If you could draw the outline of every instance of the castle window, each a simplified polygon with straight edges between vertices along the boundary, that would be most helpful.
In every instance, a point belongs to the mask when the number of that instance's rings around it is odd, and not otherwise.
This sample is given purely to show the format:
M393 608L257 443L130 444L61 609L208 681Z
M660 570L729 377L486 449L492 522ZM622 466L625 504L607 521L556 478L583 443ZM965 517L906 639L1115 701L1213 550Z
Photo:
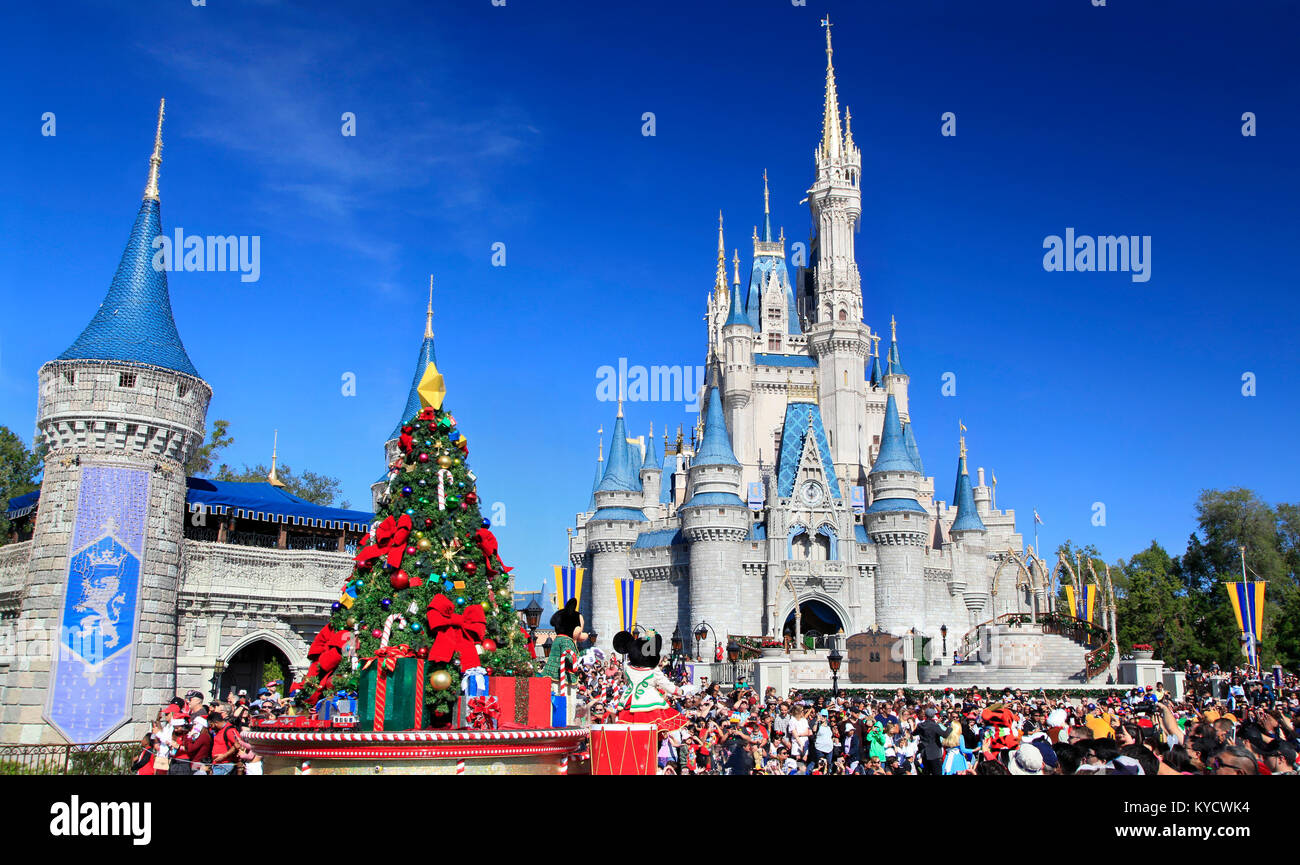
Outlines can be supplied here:
M128 388L134 388L136 383L136 374L134 373L121 372L119 375L119 387Z
M781 338L779 334L771 334L769 337L769 346L768 344L769 351L779 351L781 348Z
M182 382L177 384L177 397L183 399L190 393L190 386L187 382Z
M76 374L75 370L66 370L63 374L64 379L66 384L71 385L75 385L76 381Z

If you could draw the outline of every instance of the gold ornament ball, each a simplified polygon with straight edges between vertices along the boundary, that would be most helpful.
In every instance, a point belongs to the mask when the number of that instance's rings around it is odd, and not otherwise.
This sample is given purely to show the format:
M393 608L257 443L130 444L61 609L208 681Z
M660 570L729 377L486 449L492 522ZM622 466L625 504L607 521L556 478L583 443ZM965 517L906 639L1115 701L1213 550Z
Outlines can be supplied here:
M452 685L452 676L445 670L437 670L429 675L429 685L432 690L437 691L447 690Z
M438 463L440 467L444 468L448 468L452 465L452 461L450 457L446 455L438 457Z
M430 540L426 538L421 538L417 543L417 549L424 551L430 549L432 545Z
M491 604L486 601L480 603L480 605L485 612L491 612Z

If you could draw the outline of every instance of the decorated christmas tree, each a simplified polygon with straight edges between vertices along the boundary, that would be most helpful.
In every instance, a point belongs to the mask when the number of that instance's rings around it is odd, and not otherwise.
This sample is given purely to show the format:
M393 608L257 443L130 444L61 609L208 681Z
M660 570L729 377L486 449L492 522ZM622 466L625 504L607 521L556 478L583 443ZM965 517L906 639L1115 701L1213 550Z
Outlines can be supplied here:
M449 723L454 714L463 673L481 666L488 675L533 676L529 647L514 610L509 572L497 552L497 541L480 512L476 477L469 467L467 438L444 405L445 386L432 355L432 298L426 328L427 362L418 384L420 410L401 425L396 458L389 467L387 492L381 496L373 529L359 545L354 568L343 585L328 624L321 630L308 653L313 662L306 678L297 685L299 698L312 704L335 693L359 691L367 669L386 666L391 672L400 658L419 657L424 674L418 690L424 703L423 727Z

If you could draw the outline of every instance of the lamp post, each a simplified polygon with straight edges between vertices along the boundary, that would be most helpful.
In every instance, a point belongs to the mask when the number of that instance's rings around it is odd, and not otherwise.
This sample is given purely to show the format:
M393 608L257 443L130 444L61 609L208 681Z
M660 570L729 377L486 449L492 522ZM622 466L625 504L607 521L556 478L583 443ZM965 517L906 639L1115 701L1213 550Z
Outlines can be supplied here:
M214 662L214 679L216 698L219 701L222 697L222 680L225 669L225 661L219 658Z
M669 666L674 681L681 685L684 666L681 660L681 655L683 644L683 639L680 633L679 627L675 626L670 640L671 652Z
M538 626L543 609L536 597L533 597L523 611L527 626L529 629L530 637L534 635L535 631Z
M715 649L718 642L716 633L711 626L706 621L702 621L694 627L694 636L697 644L696 649L696 657L697 661L702 661L702 656L700 652L700 643L707 638L710 633L713 633Z
M947 625L943 624L940 629L942 640L942 655L945 660L948 655L946 640L948 629Z
M827 658L828 664L831 671L833 683L833 697L838 699L838 676L841 666L843 658L837 647L833 647Z
M549 659L549 655L552 648L554 642L553 638L549 637L543 645L543 649L545 653L545 657Z
M740 646L736 643L734 639L730 639L726 647L726 654L731 666L731 683L734 689L737 683L737 667L740 651Z

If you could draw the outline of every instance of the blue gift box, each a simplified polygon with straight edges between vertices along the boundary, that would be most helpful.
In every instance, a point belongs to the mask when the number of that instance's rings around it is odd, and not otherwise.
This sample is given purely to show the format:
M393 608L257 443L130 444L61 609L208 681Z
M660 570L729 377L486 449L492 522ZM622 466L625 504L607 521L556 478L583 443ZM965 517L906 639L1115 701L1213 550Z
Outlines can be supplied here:
M339 693L334 699L335 713L344 714L357 714L357 698L355 692Z
M339 713L338 705L333 698L329 700L320 700L316 705L316 716L321 720L330 720L334 715Z
M560 695L551 695L551 713L552 717L551 722L552 727L560 728L566 726L567 697Z
M464 695L470 697L489 696L488 678L483 667L476 667L466 671L462 675L461 687Z

